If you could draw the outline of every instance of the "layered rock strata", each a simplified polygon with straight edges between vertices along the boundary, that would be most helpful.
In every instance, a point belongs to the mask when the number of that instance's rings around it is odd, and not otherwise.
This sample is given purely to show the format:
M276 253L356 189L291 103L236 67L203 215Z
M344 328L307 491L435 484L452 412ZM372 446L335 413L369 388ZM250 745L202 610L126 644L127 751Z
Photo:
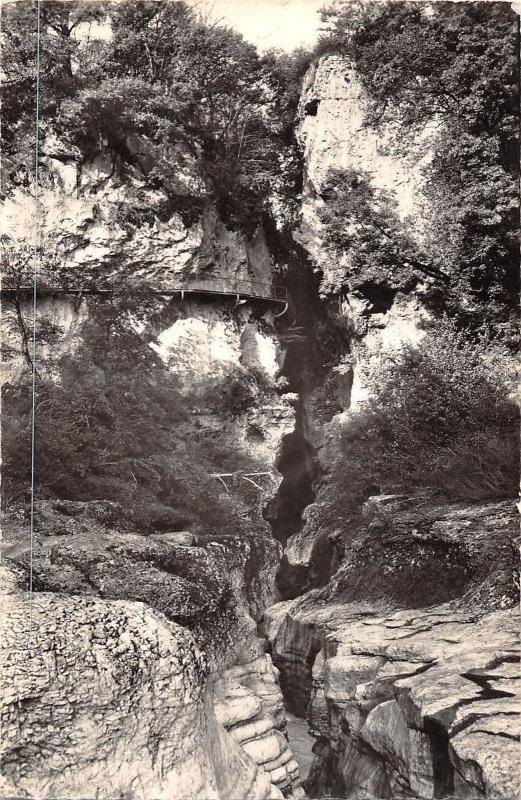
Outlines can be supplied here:
M5 793L26 792L45 797L113 796L114 790L131 797L278 798L295 788L298 771L285 737L283 708L277 673L257 636L255 621L276 598L275 577L281 547L267 535L240 538L174 532L145 536L135 530L116 503L38 502L33 547L30 555L26 520L8 519L4 525L3 555L14 568L18 588L7 602L14 604L10 635L27 639L21 591L31 567L35 599L31 611L41 633L36 650L52 654L63 651L63 679L50 700L40 689L32 693L27 717L39 732L36 740L20 729L10 693L2 706L7 734L4 754ZM96 324L96 309L105 298L87 293L101 288L139 295L144 305L134 322L136 331L178 377L182 394L189 397L195 425L204 434L221 433L265 472L256 489L258 512L281 480L274 468L282 439L295 431L295 399L276 384L283 353L275 333L274 314L282 309L265 300L242 302L231 292L236 283L272 285L275 264L261 228L248 234L226 227L209 197L199 159L181 153L168 191L151 189L147 179L147 142L128 142L140 155L130 167L102 150L86 161L47 136L40 195L42 258L38 279L37 328L54 331L50 345L38 335L37 359L39 372L60 381L59 358L77 352L86 323ZM12 291L3 304L5 333L4 374L7 381L19 379L25 369L21 322L32 325L32 298L21 290L33 277L13 270L4 276L4 289ZM18 188L7 198L4 211L13 252L24 252L26 232L34 223L34 196ZM71 713L65 734L66 746L56 774L42 732L49 723L47 705L77 707L76 685L85 702L82 714ZM107 678L89 670L79 676L90 642L99 640ZM167 295L170 289L203 286L231 295ZM83 628L78 640L51 623L53 614ZM236 408L228 394L238 382L249 391L247 401ZM144 720L139 737L123 721L124 712ZM124 680L119 677L119 659L127 659L126 647L134 655ZM107 702L98 710L94 701L104 680L107 685ZM237 691L248 697L234 713L228 707ZM136 634L143 619L152 632L144 644ZM89 713L100 725L86 726ZM55 675L46 661L48 683ZM48 781L42 776L47 767L52 773ZM126 758L136 763L127 771Z
M520 676L519 615L515 607L518 567L513 543L517 532L513 505L506 503L429 510L430 514L411 511L394 512L395 528L386 535L381 526L378 501L366 508L368 537L359 533L358 540L347 546L343 564L326 590L310 592L307 596L273 606L266 614L266 630L285 693L292 701L292 711L307 718L316 741L315 760L305 786L310 796L319 797L329 793L351 798L440 797L514 797L517 791L521 709L519 704Z
M2 601L2 618L6 629L2 641L2 793L54 798L112 797L115 791L132 798L169 797L275 800L297 788L298 769L285 737L285 719L277 672L257 636L254 618L270 603L280 547L267 536L265 541L205 541L198 545L188 534L141 535L124 526L121 508L111 503L39 503L39 526L33 542L32 577L35 591L30 604L25 593L30 560L27 526L12 520L5 528L3 547L6 594ZM248 565L253 556L257 567L254 575Z
M282 697L278 681L278 672L268 655L264 655L249 663L236 665L222 672L214 685L217 718L255 763L259 765L268 775L273 785L286 793L297 787L299 768L288 745L285 733L286 720Z
M2 597L2 683L2 766L1 791L4 796L25 794L35 797L72 797L125 795L140 798L181 796L218 798L228 781L230 796L246 787L253 797L269 797L269 782L220 729L210 702L205 699L205 660L191 633L140 603L42 593L35 594L29 610L27 599L19 590Z

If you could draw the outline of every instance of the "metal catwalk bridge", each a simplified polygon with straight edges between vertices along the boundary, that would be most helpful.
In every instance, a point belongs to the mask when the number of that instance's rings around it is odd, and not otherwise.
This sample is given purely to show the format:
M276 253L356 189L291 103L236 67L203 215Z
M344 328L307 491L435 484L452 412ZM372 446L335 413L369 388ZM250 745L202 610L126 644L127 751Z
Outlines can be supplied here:
M234 298L237 305L242 301L266 301L282 306L282 310L275 316L282 316L288 308L289 300L286 288L280 285L255 281L218 278L203 278L199 277L182 284L164 285L152 288L142 285L135 289L157 296L179 295L183 299L189 295L221 296ZM41 287L37 287L37 293L41 296L67 294L79 296L96 295L110 295L115 293L116 288L74 287L51 288L42 281ZM8 296L18 293L32 294L34 287L27 285L15 287L3 284L1 288L1 295Z

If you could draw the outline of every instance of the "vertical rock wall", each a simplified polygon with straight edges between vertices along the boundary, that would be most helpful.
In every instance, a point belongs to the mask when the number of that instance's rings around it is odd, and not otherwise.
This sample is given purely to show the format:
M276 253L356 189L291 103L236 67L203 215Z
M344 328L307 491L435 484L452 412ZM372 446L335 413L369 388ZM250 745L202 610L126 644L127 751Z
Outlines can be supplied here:
M421 302L422 285L417 286L413 293L387 292L380 286L369 287L366 292L341 290L347 264L332 258L322 244L318 212L323 203L319 193L329 170L350 168L368 173L375 187L394 192L401 218L414 214L421 235L421 159L409 162L395 151L391 130L374 132L364 125L365 96L359 81L349 62L343 56L327 55L310 67L304 81L298 116L297 134L304 155L304 182L301 229L295 235L314 269L321 274L320 291L323 303L344 335L331 344L329 359L325 359L318 385L303 395L303 407L310 438L317 448L321 465L327 469L331 456L328 444L335 441L339 424L345 424L367 396L367 375L377 371L380 361L405 343L417 343L423 335L422 324L430 317ZM320 523L320 509L311 504L305 512L302 528L289 539L285 553L289 568L296 573L308 570L313 550L323 546L324 552L317 560L327 562L331 557L331 545L325 536L322 546L316 536Z
M305 79L299 110L298 138L303 149L305 168L302 214L303 222L299 238L315 265L323 274L321 289L324 295L337 292L341 281L338 269L346 266L336 263L322 246L320 222L316 212L323 203L320 191L329 170L349 168L368 173L375 188L393 191L402 217L414 214L417 224L421 225L422 159L413 158L409 161L397 153L390 130L373 131L364 125L365 96L355 72L344 57L331 55L322 57L309 71ZM422 335L419 326L426 314L418 299L418 294L389 296L382 308L374 296L353 293L342 299L342 313L352 334L353 350L345 365L354 364L354 383L350 403L354 408L364 392L362 375L368 361L376 354L388 351L402 342L415 342Z
M38 283L37 324L56 329L50 345L38 340L36 358L43 370L46 358L73 352L81 340L81 328L89 314L88 295L63 296L64 289L107 288L148 298L148 292L201 286L233 292L226 296L178 295L156 296L156 310L136 327L179 377L184 392L201 396L238 377L248 381L253 374L261 385L248 413L238 412L229 433L250 455L263 461L267 470L273 467L282 437L294 431L293 398L286 398L276 385L284 354L275 332L274 315L282 309L268 301L238 302L232 288L239 282L244 286L259 284L264 292L272 285L277 268L262 228L251 234L227 228L208 195L200 161L189 153L179 153L179 164L170 193L175 190L179 211L165 190L152 189L146 175L150 159L158 157L149 141L127 143L136 157L132 165L124 164L105 149L83 162L77 152L69 151L51 134L47 135L38 208L41 250L37 265ZM8 247L4 261L3 288L32 287L34 260L27 233L34 229L36 208L31 186L15 189L5 200L3 222ZM8 296L3 301L4 369L5 380L16 380L26 367L13 299ZM27 334L32 334L32 301L30 291L19 296ZM201 425L221 427L223 412L208 413L201 402Z
M255 620L276 597L274 581L280 547L272 540L228 541L219 538L219 528L199 547L181 547L165 539L107 531L92 520L93 505L69 503L68 510L38 508L39 529L34 550L38 590L32 605L34 640L27 659L28 614L21 586L26 579L28 536L16 525L5 531L4 552L17 566L1 611L7 610L3 709L2 793L45 797L126 796L135 798L168 797L274 800L297 789L298 770L285 736L285 717L277 673L257 636ZM180 210L162 214L166 193L151 189L139 160L124 169L105 151L83 164L51 137L47 142L40 203L42 248L37 323L55 328L52 344L37 345L38 367L78 351L85 321L94 319L90 297L65 298L59 291L104 286L143 293L204 283L210 286L234 285L237 280L271 285L276 267L261 229L249 236L226 227L209 199L197 162L186 163L175 180ZM295 398L276 385L284 353L275 333L273 305L266 301L237 303L236 297L161 296L149 316L136 323L136 329L177 375L202 431L221 431L272 476L262 484L258 502L265 502L278 488L275 467L283 438L295 430ZM22 252L34 223L34 197L29 189L17 189L6 201L5 214L12 250ZM26 369L15 307L8 300L2 303L9 350L5 355L6 379L15 381ZM232 409L226 391L238 377L252 388L247 408ZM6 274L3 288L30 287L32 260L25 274ZM20 310L29 330L32 323L31 296L20 294ZM199 600L198 580L209 584ZM49 365L51 377L60 380L59 372Z
M346 552L343 564L327 588L271 607L265 614L265 629L291 711L306 717L315 739L315 760L304 786L309 796L318 798L328 795L350 798L512 798L517 794L521 712L519 701L521 691L519 625L515 582L518 578L517 525L513 503L505 502L468 506L461 505L394 513L389 530L370 528L378 518L376 509L366 518L367 533Z

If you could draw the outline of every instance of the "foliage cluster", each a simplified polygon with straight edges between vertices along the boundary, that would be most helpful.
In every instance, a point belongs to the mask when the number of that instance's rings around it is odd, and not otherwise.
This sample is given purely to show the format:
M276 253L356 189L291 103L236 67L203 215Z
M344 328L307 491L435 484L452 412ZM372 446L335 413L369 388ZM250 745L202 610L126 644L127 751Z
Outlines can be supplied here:
M284 206L293 203L301 167L291 127L300 89L298 78L307 66L306 54L299 52L293 55L272 52L263 57L236 32L201 15L186 3L166 0L125 1L120 3L44 0L40 5L40 98L41 149L44 154L53 149L53 137L81 161L107 146L121 169L135 164L144 170L151 188L163 187L175 206L175 177L191 157L200 165L200 172L226 221L255 228L274 191ZM5 4L3 67L6 77L2 88L4 152L12 168L6 171L13 177L32 172L35 108L36 2Z
M448 276L428 258L416 241L406 223L399 218L396 201L391 192L375 188L368 173L351 169L331 169L320 191L325 204L319 210L323 240L328 248L345 255L348 267L349 287L353 290L366 283L385 285L393 289L407 289L414 285L420 275L447 282Z
M36 387L36 480L38 497L83 500L113 500L122 504L136 523L145 529L183 529L187 527L208 530L218 519L220 530L235 533L245 532L259 524L254 514L247 520L244 510L253 507L252 498L238 494L223 498L219 483L209 475L214 472L255 471L258 465L231 444L222 433L206 433L198 429L189 405L181 394L174 376L136 331L136 309L100 301L96 308L91 304L91 314L82 332L82 344L76 351L61 356L56 367L61 380L52 380L41 368ZM22 380L4 385L2 430L4 474L3 503L14 505L25 502L30 484L32 397L29 370Z
M209 409L225 418L239 416L261 404L267 395L276 396L276 384L261 368L249 367L236 367L228 369L226 374L219 380L204 390L202 394L196 393L193 398L195 404Z
M519 245L518 179L519 175L519 77L516 16L508 4L498 3L346 3L326 14L332 31L318 45L317 53L338 52L345 54L353 65L368 97L365 123L374 130L394 135L394 146L407 158L428 148L431 153L423 168L425 203L420 215L427 220L420 250L412 244L420 226L416 218L400 224L391 198L373 190L366 175L333 174L324 191L332 206L325 214L331 250L349 255L356 274L398 283L409 280L410 273L425 273L425 267L438 276L429 295L432 306L458 319L462 326L483 327L511 335L517 316Z
M477 500L515 496L518 482L518 408L513 399L514 379L506 366L509 362L506 350L484 339L470 340L467 331L458 331L451 321L444 319L432 324L419 344L406 346L381 362L369 381L371 396L346 424L339 438L338 449L331 473L319 496L332 520L350 515L369 494L415 492L447 500Z

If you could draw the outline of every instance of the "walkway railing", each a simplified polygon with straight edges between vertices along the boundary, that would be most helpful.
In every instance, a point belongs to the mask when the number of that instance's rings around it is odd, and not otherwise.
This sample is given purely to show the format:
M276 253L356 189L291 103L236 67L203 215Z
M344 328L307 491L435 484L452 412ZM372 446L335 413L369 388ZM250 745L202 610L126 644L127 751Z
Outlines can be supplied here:
M157 295L201 293L208 294L228 295L240 298L262 299L284 304L288 302L288 294L285 287L277 284L245 280L239 280L209 277L209 278L198 277L183 283L157 286L152 288L143 284L136 286L136 291L144 291ZM59 287L54 288L43 282L38 290L40 294L64 294L101 295L114 293L117 288L75 287ZM32 286L10 286L4 282L1 287L1 294L12 294L16 292L33 292Z

